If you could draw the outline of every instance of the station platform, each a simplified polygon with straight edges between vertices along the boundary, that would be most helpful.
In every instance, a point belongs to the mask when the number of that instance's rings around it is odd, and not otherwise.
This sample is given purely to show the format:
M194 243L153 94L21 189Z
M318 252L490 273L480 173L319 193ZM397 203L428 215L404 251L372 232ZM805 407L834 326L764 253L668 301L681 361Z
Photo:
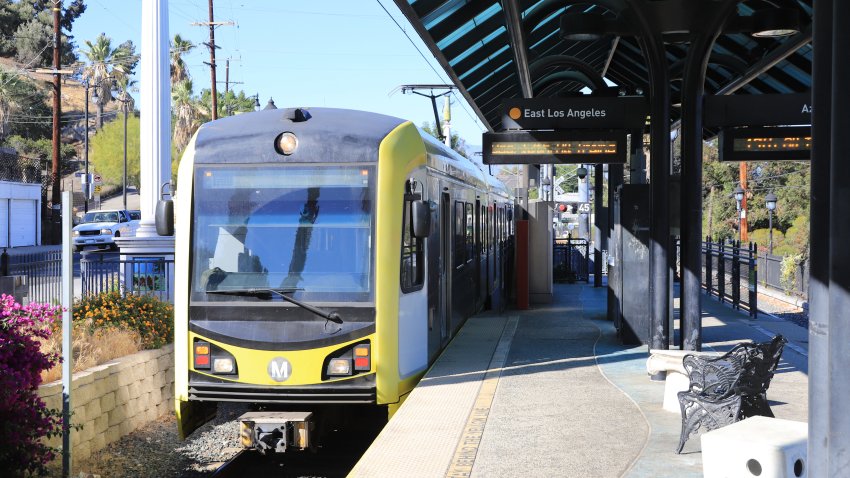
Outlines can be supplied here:
M486 313L470 318L348 476L358 477L506 477L676 477L703 476L699 437L691 438L681 455L675 454L681 426L679 414L662 410L664 382L652 382L646 372L647 346L620 346L612 323L606 319L606 289L583 284L555 284L553 303L524 311L508 311L503 314ZM790 322L762 314L755 320L703 295L703 324L704 350L726 351L742 340L766 341L778 332L789 339L780 366L767 394L776 418L808 421L807 330Z

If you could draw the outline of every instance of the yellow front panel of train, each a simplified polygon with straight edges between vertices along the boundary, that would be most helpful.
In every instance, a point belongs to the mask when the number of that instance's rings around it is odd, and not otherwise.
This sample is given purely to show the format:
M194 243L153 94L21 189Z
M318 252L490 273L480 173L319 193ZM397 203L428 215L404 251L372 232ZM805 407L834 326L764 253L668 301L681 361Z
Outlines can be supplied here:
M327 357L335 351L356 343L360 343L369 340L374 343L374 336L362 337L352 341L321 348L292 351L273 351L249 349L221 343L189 332L189 344L195 343L195 339L214 345L230 353L236 360L238 376L230 375L214 374L209 370L201 370L194 367L193 357L189 355L188 360L191 371L207 376L236 383L275 386L300 386L341 381L373 373L375 366L373 361L370 372L360 372L356 375L350 376L333 377L322 381L323 369ZM193 347L188 347L192 355ZM277 381L272 375L277 376Z

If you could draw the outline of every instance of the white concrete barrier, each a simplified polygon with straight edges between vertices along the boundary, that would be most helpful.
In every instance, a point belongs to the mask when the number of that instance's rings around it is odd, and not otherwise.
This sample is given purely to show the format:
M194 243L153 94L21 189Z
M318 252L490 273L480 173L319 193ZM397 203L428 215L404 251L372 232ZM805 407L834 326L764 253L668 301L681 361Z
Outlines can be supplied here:
M784 478L800 478L807 477L807 445L808 423L757 416L706 433L701 436L701 442L704 478L739 477Z
M715 352L699 352L679 350L651 349L649 358L647 360L647 373L651 376L664 371L666 374L664 398L662 408L667 411L681 413L677 395L678 392L687 390L689 386L689 380L682 363L684 356L690 354L696 355L708 358L719 357L723 353Z

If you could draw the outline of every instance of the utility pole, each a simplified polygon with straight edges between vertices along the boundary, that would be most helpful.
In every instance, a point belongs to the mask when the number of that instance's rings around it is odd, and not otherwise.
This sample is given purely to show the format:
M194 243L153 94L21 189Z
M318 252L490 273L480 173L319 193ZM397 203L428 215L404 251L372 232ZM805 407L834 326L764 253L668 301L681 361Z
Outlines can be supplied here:
M53 100L52 157L52 171L51 175L52 185L52 193L51 198L53 218L53 232L57 232L58 219L57 215L60 202L60 127L61 103L60 43L61 39L60 24L61 0L53 0L53 7L54 30L53 47L53 88L54 96Z
M211 119L215 121L218 117L217 112L217 92L215 50L220 47L215 46L215 27L222 25L234 25L233 21L221 22L214 22L214 0L208 0L209 22L193 22L192 25L197 26L209 26L209 42L204 44L210 49L210 63L205 62L211 69Z
M744 243L748 242L748 232L747 209L747 184L748 168L746 162L742 161L739 167L739 179L741 187L745 190L743 199L741 200L740 223L740 241Z

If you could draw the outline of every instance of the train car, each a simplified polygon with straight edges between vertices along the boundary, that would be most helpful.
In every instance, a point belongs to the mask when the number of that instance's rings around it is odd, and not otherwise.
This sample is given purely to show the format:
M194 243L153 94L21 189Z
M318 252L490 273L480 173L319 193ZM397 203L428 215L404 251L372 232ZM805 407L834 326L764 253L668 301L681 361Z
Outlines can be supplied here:
M256 410L240 417L242 445L247 448L281 451L315 445L334 410L376 406L392 415L467 318L487 306L503 308L512 258L512 198L502 184L410 122L378 114L330 108L261 110L203 124L188 146L179 167L175 205L177 223L175 261L175 398L180 435L184 437L213 415L218 402L242 402L256 405Z

